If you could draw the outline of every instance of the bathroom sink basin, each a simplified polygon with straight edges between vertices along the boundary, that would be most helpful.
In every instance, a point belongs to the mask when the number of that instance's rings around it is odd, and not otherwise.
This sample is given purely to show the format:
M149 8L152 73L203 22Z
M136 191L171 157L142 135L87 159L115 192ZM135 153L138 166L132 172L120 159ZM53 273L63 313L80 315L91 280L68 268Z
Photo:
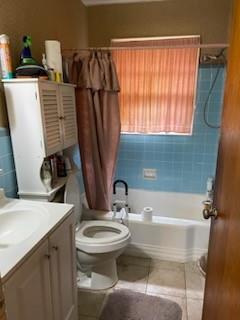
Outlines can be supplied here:
M15 210L0 211L0 249L6 249L23 241L30 237L42 224L46 221L47 217L46 213L43 211L32 209L19 209Z

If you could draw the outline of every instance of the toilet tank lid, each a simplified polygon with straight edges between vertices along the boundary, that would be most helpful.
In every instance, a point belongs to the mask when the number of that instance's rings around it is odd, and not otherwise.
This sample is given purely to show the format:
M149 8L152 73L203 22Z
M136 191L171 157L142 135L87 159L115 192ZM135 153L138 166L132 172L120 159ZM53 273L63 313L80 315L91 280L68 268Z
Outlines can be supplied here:
M80 188L76 174L74 173L75 174L71 174L68 179L65 186L64 199L64 203L70 204L74 205L74 210L76 218L76 223L80 221L81 220L82 210L82 206L81 197Z

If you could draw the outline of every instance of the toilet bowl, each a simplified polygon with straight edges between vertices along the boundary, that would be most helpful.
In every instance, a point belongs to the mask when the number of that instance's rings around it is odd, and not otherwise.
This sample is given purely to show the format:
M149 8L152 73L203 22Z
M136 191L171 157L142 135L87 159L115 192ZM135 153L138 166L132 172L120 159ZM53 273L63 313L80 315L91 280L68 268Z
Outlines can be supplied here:
M130 241L130 231L126 226L116 222L100 220L81 221L82 209L80 194L80 190L76 175L72 174L69 178L66 184L64 198L65 203L73 204L76 217L76 241L78 270L78 287L81 288L93 290L101 290L109 288L115 285L118 280L116 262L117 257L122 253Z

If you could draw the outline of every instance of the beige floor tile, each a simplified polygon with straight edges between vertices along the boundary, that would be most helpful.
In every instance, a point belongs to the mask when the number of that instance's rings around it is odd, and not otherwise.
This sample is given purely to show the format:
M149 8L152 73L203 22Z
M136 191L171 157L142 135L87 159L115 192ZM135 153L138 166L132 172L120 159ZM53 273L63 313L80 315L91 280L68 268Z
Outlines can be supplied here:
M122 288L126 289L130 289L134 291L146 293L147 280L149 268L132 265L119 265L118 268L118 272L119 280L116 286L114 287L117 289Z
M151 268L148 280L147 289L147 293L155 293L168 295L172 296L176 296L185 297L185 273L181 271L175 270L160 269L156 268Z
M156 268L169 270L182 271L183 273L184 269L184 263L180 263L176 262L153 259L151 262L151 266L152 268Z
M149 258L144 258L131 256L125 255L121 255L118 259L117 261L118 265L134 265L138 266L149 267L151 262L151 259Z
M197 273L199 274L200 272L196 261L191 261L186 263L185 264L185 272Z
M166 299L176 302L181 308L183 313L182 316L182 320L187 320L187 305L186 298L184 298L176 296L163 295L154 293L148 293L148 295L152 295L160 297L164 299Z
M187 308L188 320L201 320L202 318L202 311L203 301L199 299L189 299L188 297L187 302Z
M78 305L79 315L81 315L93 317L98 317L101 311L101 310L106 294L105 292L91 291L92 292L83 291L79 291L78 294Z
M188 298L203 299L204 292L205 280L203 276L199 273L193 272L186 272L185 276L186 278L186 294Z

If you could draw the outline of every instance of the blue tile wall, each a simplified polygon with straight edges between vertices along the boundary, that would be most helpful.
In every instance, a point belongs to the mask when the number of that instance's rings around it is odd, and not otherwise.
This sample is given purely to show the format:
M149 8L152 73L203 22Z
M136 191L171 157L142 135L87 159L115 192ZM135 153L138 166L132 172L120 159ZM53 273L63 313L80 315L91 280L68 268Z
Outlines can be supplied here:
M215 175L216 164L219 136L219 130L207 127L203 120L203 106L218 68L213 66L200 67L199 72L197 90L197 101L194 119L193 132L192 136L162 135L132 135L122 134L121 138L119 155L116 174L116 178L126 180L131 188L136 188L160 191L196 193L204 193L206 189L206 182L208 177ZM209 101L209 106L207 114L208 121L213 124L219 124L221 117L222 103L225 75L225 71L222 66ZM143 168L153 168L157 169L157 180L143 180Z
M116 178L122 179L126 180L131 188L136 188L160 191L197 193L204 193L206 188L206 181L209 176L214 176L215 172L219 134L219 130L209 128L204 124L203 117L203 106L213 80L217 71L217 67L200 67L199 74L197 92L197 102L194 120L193 132L193 136L151 135L121 135L121 139L119 155L116 174ZM3 170L3 174L0 177L0 187L5 189L7 196L12 197L16 197L17 185L10 137L9 133L6 129L0 128L0 166ZM211 96L207 115L210 122L216 124L220 123L225 72L224 68L221 68L217 82ZM157 169L158 179L152 181L143 179L143 168L153 168ZM76 162L80 163L79 155L76 151L75 158ZM82 190L83 188L82 178L80 179Z
M5 192L8 197L16 197L17 195L17 185L15 171L13 156L12 151L11 141L8 130L4 129L5 128L0 128L0 168L4 170L3 171L0 175L0 188L4 188Z

